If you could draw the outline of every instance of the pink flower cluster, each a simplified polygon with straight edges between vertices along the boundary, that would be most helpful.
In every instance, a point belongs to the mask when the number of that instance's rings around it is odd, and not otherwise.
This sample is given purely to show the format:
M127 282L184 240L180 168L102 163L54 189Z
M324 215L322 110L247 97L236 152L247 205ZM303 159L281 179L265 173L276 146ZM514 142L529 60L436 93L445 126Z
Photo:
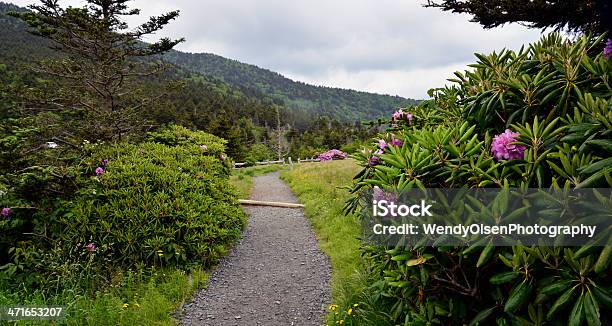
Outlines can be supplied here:
M95 243L91 242L93 243L88 243L85 247L89 252L93 252L96 251L97 247Z
M376 201L386 200L386 201L394 203L398 201L398 198L396 194L391 192L386 191L382 189L377 186L374 186L373 191L373 200Z
M607 60L608 59L612 58L612 39L608 39L606 43L606 45L604 49L604 56Z
M499 160L506 159L504 160L522 159L524 158L525 146L515 144L517 141L516 137L520 135L519 133L506 129L504 133L495 136L492 142L491 149L494 156Z
M409 126L410 125L412 121L413 117L411 113L403 111L400 107L397 111L393 113L392 118L392 122L397 123L403 121L407 122Z
M103 165L96 168L95 173L97 176L101 175L105 173L105 169L102 166L105 166L109 164L109 160L107 159L105 159L101 161L101 165Z
M8 208L3 208L1 211L0 216L1 214L4 218L8 218L11 214L11 209L7 207Z
M399 147L403 146L403 141L398 138L397 139L393 133L391 136L391 141L388 142L384 139L379 139L378 144L378 149L374 152L371 150L369 150L369 154L374 154L369 158L368 163L371 167L380 163L380 157L376 155L384 154L385 153L385 149L389 147L390 146L394 146Z
M321 161L340 160L348 158L348 154L339 150L335 149L333 149L326 152L322 153L317 158Z

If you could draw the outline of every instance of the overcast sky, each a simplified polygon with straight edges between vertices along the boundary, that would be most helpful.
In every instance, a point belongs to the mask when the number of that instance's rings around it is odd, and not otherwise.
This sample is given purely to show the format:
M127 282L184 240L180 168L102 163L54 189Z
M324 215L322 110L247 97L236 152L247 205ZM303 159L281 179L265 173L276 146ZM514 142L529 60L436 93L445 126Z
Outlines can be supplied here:
M354 89L414 98L426 98L428 88L443 86L454 70L461 70L474 60L473 52L489 52L505 47L517 49L523 44L537 40L541 33L537 30L530 30L516 24L485 31L478 24L469 22L469 16L441 12L437 9L421 7L423 0L134 0L133 7L142 9L143 16L130 22L139 23L149 16L176 9L181 10L181 15L158 36L185 37L187 41L176 48L180 51L213 53L278 72L290 78L314 84ZM23 6L36 2L32 0L7 0ZM83 4L78 0L63 0L59 4L74 5Z

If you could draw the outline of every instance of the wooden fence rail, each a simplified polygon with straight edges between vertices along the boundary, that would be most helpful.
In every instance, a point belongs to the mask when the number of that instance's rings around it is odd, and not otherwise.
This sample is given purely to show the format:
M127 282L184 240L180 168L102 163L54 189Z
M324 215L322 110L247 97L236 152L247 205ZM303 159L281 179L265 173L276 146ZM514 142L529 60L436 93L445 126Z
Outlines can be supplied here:
M255 162L254 164L255 166L259 166L277 164L282 164L284 165L288 162L284 159L283 160ZM243 162L234 162L233 164L233 168L236 169L242 168L246 167L249 163ZM317 162L321 161L317 158L301 159L298 158L297 163L313 162ZM294 162L293 161L291 157L289 157L288 160L289 165L292 167Z

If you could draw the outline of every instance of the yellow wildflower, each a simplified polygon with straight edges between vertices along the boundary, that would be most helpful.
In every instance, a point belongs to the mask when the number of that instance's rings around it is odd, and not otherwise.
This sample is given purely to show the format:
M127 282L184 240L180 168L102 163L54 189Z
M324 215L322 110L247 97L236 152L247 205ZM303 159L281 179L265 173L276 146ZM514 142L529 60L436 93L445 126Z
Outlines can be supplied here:
M129 304L128 303L124 303L122 307L124 308L122 309L124 309L128 308Z
M330 310L334 311L339 307L335 304L331 304L329 307Z
M353 305L353 307L357 307L360 305L356 303L356 304Z
M351 307L347 312L348 315L351 316L353 312L353 310Z
M137 303L136 303L133 305L137 308L140 308L140 305Z

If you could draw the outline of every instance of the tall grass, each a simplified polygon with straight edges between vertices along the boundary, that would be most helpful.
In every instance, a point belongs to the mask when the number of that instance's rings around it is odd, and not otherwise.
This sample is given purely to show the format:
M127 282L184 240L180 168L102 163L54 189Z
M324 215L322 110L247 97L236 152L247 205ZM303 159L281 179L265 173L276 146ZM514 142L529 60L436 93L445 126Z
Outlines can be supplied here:
M332 270L332 302L340 307L351 308L356 302L358 294L362 292L361 284L366 284L360 279L364 276L360 272L363 268L359 253L361 229L360 222L356 216L346 216L341 212L345 202L349 196L348 190L343 187L350 185L352 177L357 174L360 168L353 160L342 160L319 163L312 163L300 164L292 171L284 171L281 175L305 206L305 212L315 230L321 249L330 259ZM330 311L329 319L333 320L336 311Z
M0 306L20 305L61 306L66 307L67 315L65 319L61 320L44 322L50 325L153 325L176 325L175 313L185 300L193 296L196 290L204 286L209 274L201 270L194 270L189 273L178 269L170 269L151 272L133 272L129 271L117 276L116 284L102 292L98 292L94 296L77 294L79 292L67 290L53 297L45 297L40 293L34 292L24 297L22 292L18 297L14 294L0 293ZM18 325L39 325L43 322L38 321L20 321L11 323Z

